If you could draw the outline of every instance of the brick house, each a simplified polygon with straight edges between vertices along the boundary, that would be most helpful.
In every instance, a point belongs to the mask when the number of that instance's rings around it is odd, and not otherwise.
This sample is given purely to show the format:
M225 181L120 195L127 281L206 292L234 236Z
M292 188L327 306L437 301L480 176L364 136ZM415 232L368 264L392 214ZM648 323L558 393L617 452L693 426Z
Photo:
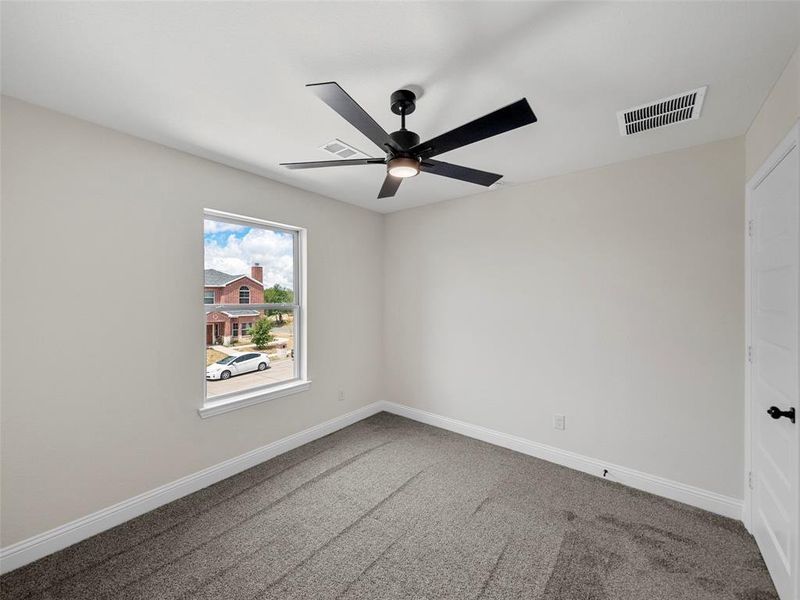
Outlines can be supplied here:
M233 275L212 269L205 269L204 304L259 304L264 302L263 267L257 263L252 266L250 275ZM243 308L208 312L206 319L206 344L230 344L232 340L248 337L250 328L263 315L263 311Z

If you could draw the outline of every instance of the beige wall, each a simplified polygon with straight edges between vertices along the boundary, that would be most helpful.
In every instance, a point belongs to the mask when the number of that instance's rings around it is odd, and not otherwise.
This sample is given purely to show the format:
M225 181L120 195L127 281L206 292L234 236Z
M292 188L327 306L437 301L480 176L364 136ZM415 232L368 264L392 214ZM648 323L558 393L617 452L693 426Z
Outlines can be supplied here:
M6 546L381 398L382 300L382 216L4 97L2 107L2 542ZM310 391L201 421L197 413L203 396L204 322L202 303L202 209L207 207L308 227L309 359ZM336 401L340 385L347 393L345 402ZM154 298L153 289L166 292Z
M800 115L800 59L797 52L744 137L383 216L337 202L10 99L3 98L2 229L2 546L8 545L368 403L385 398L736 497L742 496L743 185ZM202 209L207 206L309 228L310 391L203 421L196 414L202 398L202 307L171 304L172 299L195 296L202 285ZM567 414L567 431L552 430L554 413ZM150 289L171 290L164 298L152 298ZM152 327L140 327L143 314L152 319ZM346 391L346 402L336 402L339 387ZM154 328L164 333L156 342L149 336ZM90 279L92 296L82 293Z
M790 129L800 117L800 46L790 60L778 81L776 82L746 134L746 174L748 179L753 175L776 146L787 134Z
M385 288L387 399L738 498L743 495L743 224L744 142L738 138L387 215L386 221ZM556 413L567 415L566 431L554 431L551 420Z

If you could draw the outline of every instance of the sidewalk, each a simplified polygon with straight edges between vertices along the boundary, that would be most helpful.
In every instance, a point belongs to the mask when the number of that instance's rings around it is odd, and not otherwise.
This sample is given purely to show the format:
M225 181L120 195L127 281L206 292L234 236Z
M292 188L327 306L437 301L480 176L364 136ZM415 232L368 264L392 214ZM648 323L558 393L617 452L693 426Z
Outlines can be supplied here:
M211 348L221 353L231 356L238 356L242 354L242 352L233 349L233 348L221 345L212 345Z

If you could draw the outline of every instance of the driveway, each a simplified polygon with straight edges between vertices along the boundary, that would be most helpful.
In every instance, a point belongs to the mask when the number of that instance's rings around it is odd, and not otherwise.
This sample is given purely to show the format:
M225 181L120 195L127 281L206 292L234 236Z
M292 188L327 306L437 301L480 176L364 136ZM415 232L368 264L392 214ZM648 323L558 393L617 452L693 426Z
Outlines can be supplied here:
M212 398L220 395L243 390L258 386L272 384L285 381L294 377L294 359L289 359L271 361L271 367L264 371L258 371L232 377L227 380L207 380L207 397ZM227 347L226 353L233 354Z

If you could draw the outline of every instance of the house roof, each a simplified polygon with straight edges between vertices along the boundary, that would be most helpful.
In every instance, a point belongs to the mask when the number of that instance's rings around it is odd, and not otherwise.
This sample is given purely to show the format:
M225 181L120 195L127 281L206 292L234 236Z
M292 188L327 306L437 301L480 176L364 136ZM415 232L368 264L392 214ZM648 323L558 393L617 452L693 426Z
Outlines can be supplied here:
M239 278L243 277L243 275L232 275L213 269L205 269L204 273L205 275L205 286L223 286Z
M213 269L207 269L204 271L205 277L205 287L223 287L239 279L247 279L258 285L263 289L263 283L247 275L242 274L232 275Z

